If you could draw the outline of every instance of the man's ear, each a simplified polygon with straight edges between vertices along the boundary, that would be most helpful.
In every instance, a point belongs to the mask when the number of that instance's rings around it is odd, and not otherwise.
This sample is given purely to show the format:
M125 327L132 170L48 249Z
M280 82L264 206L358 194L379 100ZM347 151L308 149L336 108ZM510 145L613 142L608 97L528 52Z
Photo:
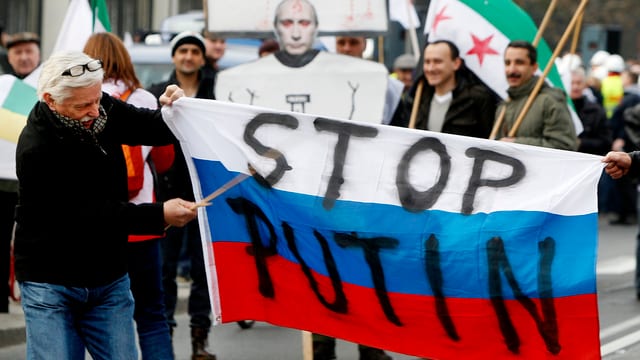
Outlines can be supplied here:
M456 71L461 67L462 63L462 59L459 57L458 57L454 59L454 70Z
M48 107L52 110L54 110L53 106L55 102L52 97L51 94L47 93L43 93L43 98Z

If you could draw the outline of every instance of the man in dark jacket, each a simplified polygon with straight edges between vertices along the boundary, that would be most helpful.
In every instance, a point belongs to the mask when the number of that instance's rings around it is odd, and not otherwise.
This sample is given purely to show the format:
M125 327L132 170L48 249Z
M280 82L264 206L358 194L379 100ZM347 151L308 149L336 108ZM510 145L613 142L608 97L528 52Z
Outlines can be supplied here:
M174 317L177 300L177 269L183 243L186 240L186 252L190 262L191 291L189 297L189 309L192 345L192 359L197 360L212 360L216 357L205 349L211 322L211 310L199 227L197 221L193 221L183 228L170 228L162 241L163 259L163 286L165 293L165 303L167 319L172 333L177 324ZM205 40L200 34L193 32L181 32L172 41L172 58L175 68L168 81L150 86L149 91L158 98L168 84L176 84L186 91L186 96L207 99L214 99L214 79L204 75L202 68L205 64ZM175 154L174 163L170 169L159 177L158 182L160 199L178 196L190 200L194 198L189 172L180 145L174 142Z
M599 104L591 101L583 94L587 86L585 72L583 68L576 68L572 73L570 96L574 104L577 113L583 125L583 131L579 135L579 142L578 151L598 155L604 155L610 150L612 141L612 132L608 125L605 111Z
M408 127L415 101L419 102L415 128L420 129L453 134L484 138L488 138L493 124L497 100L492 91L467 69L459 54L457 46L448 40L438 40L427 45L424 52L424 76L420 77L409 93L408 99L403 105L403 110L401 114L397 112L391 125ZM422 87L422 94L419 100L415 98L418 87Z
M27 333L27 358L78 359L87 351L95 358L133 359L137 357L133 319L133 302L127 272L127 240L129 234L162 234L165 225L183 226L196 217L195 203L176 198L162 203L136 205L128 202L127 169L121 145L161 145L171 143L174 137L162 119L161 112L135 108L102 93L103 70L101 62L79 52L55 53L43 66L37 90L39 101L34 107L19 138L16 153L16 167L19 184L19 199L16 211L15 261L16 276L20 286ZM160 102L167 105L183 94L176 86L167 89Z

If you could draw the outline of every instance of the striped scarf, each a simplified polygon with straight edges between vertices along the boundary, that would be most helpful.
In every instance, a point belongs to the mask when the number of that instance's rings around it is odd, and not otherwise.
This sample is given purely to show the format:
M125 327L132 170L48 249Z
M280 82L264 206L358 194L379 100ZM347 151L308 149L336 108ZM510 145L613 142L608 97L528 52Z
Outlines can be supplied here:
M52 110L53 113L65 127L69 129L77 136L94 144L104 152L98 141L97 136L99 134L104 130L107 120L107 115L101 104L98 109L100 114L96 119L88 121L92 121L91 125L87 127L80 121L72 119L56 112L57 111Z

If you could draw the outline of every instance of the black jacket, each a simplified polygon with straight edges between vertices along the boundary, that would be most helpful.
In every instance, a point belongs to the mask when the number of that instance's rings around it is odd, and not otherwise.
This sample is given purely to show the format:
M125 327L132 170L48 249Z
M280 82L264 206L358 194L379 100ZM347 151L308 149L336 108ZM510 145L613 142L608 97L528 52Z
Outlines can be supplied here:
M577 151L598 155L605 155L611 149L612 139L612 131L608 125L605 111L599 104L591 102L584 96L573 101L576 111L583 125L583 132L578 135L580 143Z
M488 138L492 130L498 98L489 88L475 80L476 77L464 76L459 73L455 75L457 84L452 93L452 101L446 114L441 133L447 133L482 138ZM426 129L430 110L431 101L435 92L435 88L427 84L425 77L420 75L419 80L414 85L407 96L400 105L402 113L396 112L392 121L391 125L407 127L408 126L418 82L423 80L423 91L416 121L416 129Z
M215 99L214 93L215 73L213 73L208 70L200 70L199 74L200 82L197 93L195 97L203 99ZM171 74L168 80L157 83L152 84L147 90L153 94L158 99L165 91L167 86L174 84L180 86L177 80L175 70Z
M164 226L162 203L137 205L128 202L127 171L121 145L164 145L172 142L175 138L162 119L160 112L136 108L104 94L100 102L107 114L107 122L103 131L97 136L99 145L74 133L62 124L45 103L39 102L35 105L19 138L16 153L16 167L19 183L19 201L16 209L15 264L17 280L48 283L78 287L92 287L106 285L126 274L126 247L128 234L162 234Z

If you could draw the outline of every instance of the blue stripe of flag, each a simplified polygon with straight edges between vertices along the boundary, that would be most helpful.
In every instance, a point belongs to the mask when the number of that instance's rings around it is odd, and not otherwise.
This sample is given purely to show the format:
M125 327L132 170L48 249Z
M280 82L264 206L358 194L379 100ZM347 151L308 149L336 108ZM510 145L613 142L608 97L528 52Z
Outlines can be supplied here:
M578 295L595 293L595 267L597 243L597 213L574 216L562 216L543 212L521 211L504 211L487 214L465 215L440 211L409 212L397 206L339 200L329 212L322 207L322 197L264 188L251 178L218 197L207 211L213 241L251 242L244 217L234 213L226 203L226 198L244 197L250 199L263 211L273 224L278 236L278 254L293 262L297 262L287 246L281 225L282 220L294 228L296 243L304 260L319 274L327 275L320 247L312 231L316 230L327 239L343 281L366 287L374 286L361 248L340 248L333 239L334 233L354 233L363 238L390 237L399 240L397 247L381 251L380 255L388 291L408 294L433 295L425 270L425 241L433 234L438 238L445 296L460 298L489 298L486 243L492 238L499 237L504 241L505 251L513 268L513 272L524 294L530 297L538 297L538 243L548 237L554 238L556 245L551 277L554 297ZM204 196L210 194L236 174L228 172L219 162L195 159ZM502 274L504 295L508 299L515 298ZM268 228L259 222L260 231L266 245L268 237Z

